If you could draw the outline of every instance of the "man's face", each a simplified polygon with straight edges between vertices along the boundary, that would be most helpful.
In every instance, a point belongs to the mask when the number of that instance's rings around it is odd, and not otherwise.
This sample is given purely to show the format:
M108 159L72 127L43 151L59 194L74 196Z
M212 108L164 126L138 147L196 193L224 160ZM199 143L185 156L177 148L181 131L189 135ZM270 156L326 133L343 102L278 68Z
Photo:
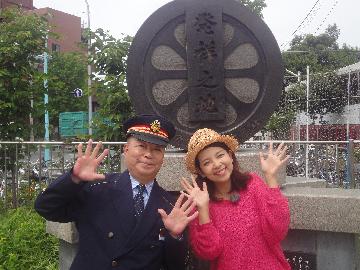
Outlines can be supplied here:
M139 181L144 184L145 184L154 179L159 171L162 165L164 157L165 147L142 141L137 139L131 136L127 141L127 143L124 147L124 151L125 163L131 175Z

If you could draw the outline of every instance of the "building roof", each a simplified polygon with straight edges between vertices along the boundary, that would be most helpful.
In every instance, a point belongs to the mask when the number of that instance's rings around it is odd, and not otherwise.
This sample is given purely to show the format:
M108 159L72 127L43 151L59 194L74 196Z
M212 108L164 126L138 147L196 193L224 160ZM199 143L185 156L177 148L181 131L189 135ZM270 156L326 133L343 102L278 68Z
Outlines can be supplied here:
M342 75L352 73L356 73L360 72L360 62L357 62L357 63L343 67L337 70L336 72L338 75Z

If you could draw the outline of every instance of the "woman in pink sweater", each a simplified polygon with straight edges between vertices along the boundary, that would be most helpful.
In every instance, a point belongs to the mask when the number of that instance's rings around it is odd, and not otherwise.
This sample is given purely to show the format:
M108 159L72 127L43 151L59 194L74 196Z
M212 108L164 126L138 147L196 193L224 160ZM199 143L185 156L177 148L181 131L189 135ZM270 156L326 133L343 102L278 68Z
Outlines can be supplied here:
M234 137L226 135L221 135L210 129L200 129L194 133L189 142L186 158L186 166L193 175L191 183L183 178L181 184L184 189L183 193L195 201L199 214L198 218L194 220L190 226L190 241L193 251L199 258L210 261L212 270L276 270L291 269L284 256L280 243L286 236L290 220L288 201L282 194L278 186L277 177L279 169L286 164L288 157L286 153L287 147L282 144L275 150L271 143L267 155L260 153L260 163L266 179L267 184L255 173L241 173L234 153L239 145Z

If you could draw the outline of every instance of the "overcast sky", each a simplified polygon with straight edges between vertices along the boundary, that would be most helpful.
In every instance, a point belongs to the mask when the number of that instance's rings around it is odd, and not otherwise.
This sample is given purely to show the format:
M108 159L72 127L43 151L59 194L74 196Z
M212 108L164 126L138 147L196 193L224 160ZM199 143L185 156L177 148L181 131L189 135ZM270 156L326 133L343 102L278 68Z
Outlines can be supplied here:
M328 24L336 23L341 31L339 40L339 44L347 43L348 45L360 47L360 36L359 32L360 18L359 14L360 10L360 0L266 0L267 7L263 11L265 21L273 33L279 45L282 50L286 49L288 42L291 41L293 32L297 29L296 34L310 33L316 34L323 33ZM109 31L114 37L120 38L122 33L128 34L134 36L141 25L153 12L166 3L170 2L170 0L128 0L124 1L114 0L88 0L90 8L91 27L94 31L97 28L102 28ZM44 7L48 7L69 13L83 18L85 24L87 21L85 0L34 0L34 6L38 8ZM312 8L312 12L308 14Z

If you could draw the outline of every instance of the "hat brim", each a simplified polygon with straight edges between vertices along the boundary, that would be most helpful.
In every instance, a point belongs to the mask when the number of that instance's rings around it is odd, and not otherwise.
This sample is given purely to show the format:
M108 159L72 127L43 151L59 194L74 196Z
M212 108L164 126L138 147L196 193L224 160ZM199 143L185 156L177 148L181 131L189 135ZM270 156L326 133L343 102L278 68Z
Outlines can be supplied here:
M132 131L127 134L127 138L128 137L132 136L139 140L154 144L156 145L165 146L169 143L169 141L154 135L141 133L141 132Z

